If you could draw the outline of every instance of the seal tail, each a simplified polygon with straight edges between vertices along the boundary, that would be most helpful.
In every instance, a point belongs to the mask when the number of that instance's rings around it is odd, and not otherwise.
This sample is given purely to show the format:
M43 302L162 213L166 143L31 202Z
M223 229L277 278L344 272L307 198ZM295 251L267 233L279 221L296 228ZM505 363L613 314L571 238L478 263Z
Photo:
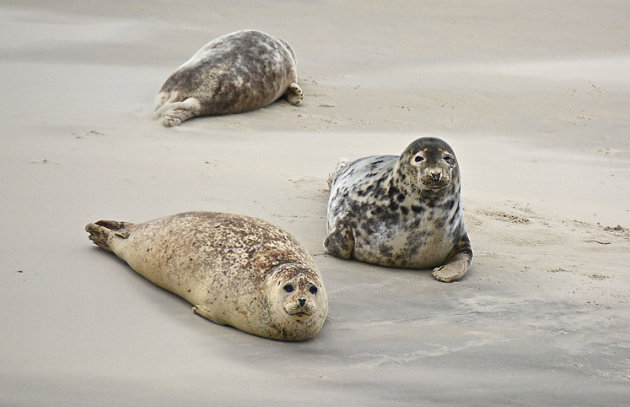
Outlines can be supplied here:
M117 237L127 239L130 234L129 227L133 226L133 223L107 220L106 220L102 220L86 225L85 230L90 234L89 239L95 244L105 251L113 252L111 245L112 238Z

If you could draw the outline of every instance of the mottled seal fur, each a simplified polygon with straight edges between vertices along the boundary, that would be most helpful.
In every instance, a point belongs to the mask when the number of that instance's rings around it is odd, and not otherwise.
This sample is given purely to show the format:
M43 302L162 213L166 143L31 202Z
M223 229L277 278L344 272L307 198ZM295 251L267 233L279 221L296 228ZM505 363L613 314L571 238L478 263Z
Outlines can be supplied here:
M88 224L86 230L95 244L125 260L133 270L157 285L183 298L194 305L193 311L219 324L228 325L258 336L289 341L301 341L311 338L319 332L325 321L328 307L326 291L314 260L290 234L276 226L258 219L239 215L209 212L189 212L137 224L114 221L100 221Z
M473 255L460 204L460 170L454 151L445 141L435 138L420 138L411 143L400 156L389 155L365 157L349 163L341 162L330 178L330 193L327 212L327 235L324 245L328 252L338 257L346 259L353 257L358 260L385 266L418 269L433 268L433 275L437 280L448 282L462 278L471 264Z
M164 125L169 127L177 125L193 117L209 115L218 115L243 112L266 106L284 95L289 103L299 106L304 96L298 84L296 60L294 52L287 42L279 38L254 30L242 30L216 38L204 46L166 80L159 93L155 109L155 118L161 118Z

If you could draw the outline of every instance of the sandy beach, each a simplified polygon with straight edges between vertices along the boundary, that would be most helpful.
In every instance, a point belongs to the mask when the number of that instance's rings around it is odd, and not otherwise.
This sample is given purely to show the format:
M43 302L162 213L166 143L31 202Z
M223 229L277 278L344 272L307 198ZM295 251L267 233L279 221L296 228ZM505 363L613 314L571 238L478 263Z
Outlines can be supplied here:
M359 406L622 406L630 399L630 3L621 0L554 2L543 1L315 1L153 2L0 1L0 171L4 174L0 187L0 406ZM275 223L295 235L316 258L329 296L329 317L318 337L300 344L260 339L193 315L189 304L142 279L123 262L91 244L83 227L101 218L139 222L190 210L224 211L255 216ZM466 278L450 285L433 280L429 270L399 270L340 260L324 253L327 177L339 158L400 153L412 140L424 136L440 136L455 149L461 166L463 206L476 259ZM155 95L168 75L210 39L243 28L255 28L285 38L295 50L305 102L300 107L282 101L249 113L191 120L175 128L165 128L151 117Z

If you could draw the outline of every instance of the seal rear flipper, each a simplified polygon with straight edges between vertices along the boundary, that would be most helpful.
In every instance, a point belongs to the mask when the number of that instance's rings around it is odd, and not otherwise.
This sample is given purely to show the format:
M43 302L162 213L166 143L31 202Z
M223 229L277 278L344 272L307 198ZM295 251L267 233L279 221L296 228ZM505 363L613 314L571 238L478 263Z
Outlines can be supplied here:
M178 92L174 91L167 91L163 90L158 93L155 101L153 118L156 119L160 118L164 110L165 110L169 107L165 107L171 103L183 101L179 97Z
M163 106L167 103L170 97L170 92L160 92L156 98L156 100L154 104L154 113L153 118L155 119L159 118L159 113L158 113Z
M100 221L86 225L85 230L90 234L89 238L94 244L107 251L114 252L110 246L110 240L116 237L126 239L129 237L130 233L127 229L134 224L132 223L115 221L105 220L100 220Z
M183 122L200 115L202 110L202 105L199 99L193 97L189 97L182 101L174 102L169 101L157 110L156 113L157 118L162 118L162 124L167 127L177 126Z
M336 165L335 169L330 173L329 174L327 178L327 184L329 189L330 189L340 171L350 163L350 161L346 158L340 158Z

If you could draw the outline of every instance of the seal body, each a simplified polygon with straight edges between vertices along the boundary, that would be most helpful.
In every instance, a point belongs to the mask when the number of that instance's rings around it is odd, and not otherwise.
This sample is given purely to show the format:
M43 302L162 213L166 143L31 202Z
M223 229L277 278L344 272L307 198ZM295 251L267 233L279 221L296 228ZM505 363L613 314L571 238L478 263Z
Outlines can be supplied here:
M294 53L291 47L283 40L256 30L244 30L218 37L204 46L166 80L159 93L156 108L156 118L160 118L165 126L175 126L191 118L206 115L218 115L243 112L266 106L284 95L291 104L299 105L303 98L303 93L297 82L297 67Z
M330 179L330 193L327 211L327 235L324 245L328 252L338 257L347 259L353 257L358 260L383 266L424 269L433 268L433 275L436 279L447 282L459 279L466 273L472 261L472 249L465 225L460 203L460 174L458 162L452 149L445 141L435 138L419 138L409 145L400 156L387 155L365 157L350 163L341 163Z
M327 295L315 262L303 247L287 232L267 222L254 218L239 215L209 212L188 212L139 224L113 221L100 221L86 225L90 239L101 248L112 252L127 262L132 269L155 284L183 298L194 305L193 311L219 324L230 325L248 333L269 338L291 341L307 340L317 334L323 325L327 314Z

